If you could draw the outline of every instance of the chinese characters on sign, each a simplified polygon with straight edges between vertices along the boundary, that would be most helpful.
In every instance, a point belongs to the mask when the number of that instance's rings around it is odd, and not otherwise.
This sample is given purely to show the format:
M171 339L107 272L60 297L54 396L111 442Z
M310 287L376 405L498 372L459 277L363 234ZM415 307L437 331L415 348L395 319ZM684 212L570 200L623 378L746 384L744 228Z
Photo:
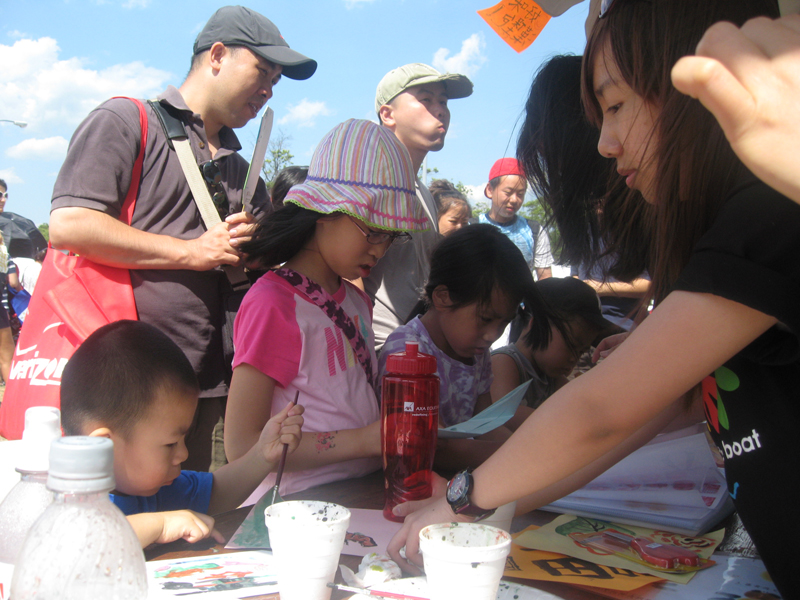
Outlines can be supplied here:
M496 33L518 53L526 49L538 36L551 17L537 4L531 0L503 0L492 7L477 12Z

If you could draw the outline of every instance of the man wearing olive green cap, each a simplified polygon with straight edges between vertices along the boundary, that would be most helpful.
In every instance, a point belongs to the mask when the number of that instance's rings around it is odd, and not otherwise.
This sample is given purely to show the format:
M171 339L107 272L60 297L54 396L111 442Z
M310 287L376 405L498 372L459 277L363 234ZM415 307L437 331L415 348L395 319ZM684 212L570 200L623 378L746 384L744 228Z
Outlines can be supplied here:
M408 150L417 174L428 152L440 151L443 147L450 120L448 100L468 97L474 88L467 76L456 74L442 74L428 65L412 63L390 71L378 84L375 101L375 109L381 124L390 129ZM426 186L417 178L417 198L428 216L430 229L424 232L414 232L411 243L391 247L364 282L364 289L374 301L373 322L376 346L379 351L390 332L406 322L412 310L419 300L430 270L429 259L431 250L441 237L438 231L438 214L435 203Z

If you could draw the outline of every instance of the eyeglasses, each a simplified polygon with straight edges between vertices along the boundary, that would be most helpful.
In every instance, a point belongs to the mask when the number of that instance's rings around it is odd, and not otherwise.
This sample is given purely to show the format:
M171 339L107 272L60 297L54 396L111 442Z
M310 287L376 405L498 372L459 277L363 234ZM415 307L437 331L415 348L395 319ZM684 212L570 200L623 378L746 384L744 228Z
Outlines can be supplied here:
M388 232L368 230L364 230L356 218L350 217L350 219L356 226L359 230L366 238L368 243L375 245L382 244L386 242L401 244L405 243L411 239L411 235L406 232Z
M8 192L0 192L0 198L5 198L7 199L9 195Z
M216 161L210 160L200 165L203 176L206 182L212 191L212 199L222 219L226 219L229 208L227 195L221 181L221 172L219 166Z

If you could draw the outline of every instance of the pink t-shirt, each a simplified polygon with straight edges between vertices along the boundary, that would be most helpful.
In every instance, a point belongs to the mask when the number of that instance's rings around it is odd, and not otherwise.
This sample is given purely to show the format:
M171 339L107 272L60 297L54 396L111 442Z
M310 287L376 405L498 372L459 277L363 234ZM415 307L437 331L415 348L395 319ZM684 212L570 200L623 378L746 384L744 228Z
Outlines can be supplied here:
M303 432L321 432L359 428L374 422L380 418L380 409L374 392L346 336L320 308L285 280L270 272L261 277L246 294L236 318L234 329L235 356L233 368L245 362L278 382L272 400L272 414L279 412L291 401L299 389L299 403L305 407ZM284 473L281 483L281 494L287 494L325 483L365 475L381 467L379 457L346 461L308 470ZM333 296L364 337L375 366L374 337L371 326L371 304L366 294L345 281ZM254 504L274 483L274 473L266 479L244 504Z

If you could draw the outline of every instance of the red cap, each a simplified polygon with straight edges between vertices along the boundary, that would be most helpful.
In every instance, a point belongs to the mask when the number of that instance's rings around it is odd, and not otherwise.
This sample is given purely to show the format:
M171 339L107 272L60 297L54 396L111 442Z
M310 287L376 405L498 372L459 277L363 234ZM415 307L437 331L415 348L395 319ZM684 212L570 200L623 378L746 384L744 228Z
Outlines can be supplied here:
M525 175L518 162L515 158L502 158L495 162L490 172L489 177L490 182L494 178L510 175L517 175L524 178Z
M420 375L435 373L437 366L436 360L433 356L419 352L418 348L419 346L418 342L406 341L406 351L392 354L387 357L386 368L387 374Z

